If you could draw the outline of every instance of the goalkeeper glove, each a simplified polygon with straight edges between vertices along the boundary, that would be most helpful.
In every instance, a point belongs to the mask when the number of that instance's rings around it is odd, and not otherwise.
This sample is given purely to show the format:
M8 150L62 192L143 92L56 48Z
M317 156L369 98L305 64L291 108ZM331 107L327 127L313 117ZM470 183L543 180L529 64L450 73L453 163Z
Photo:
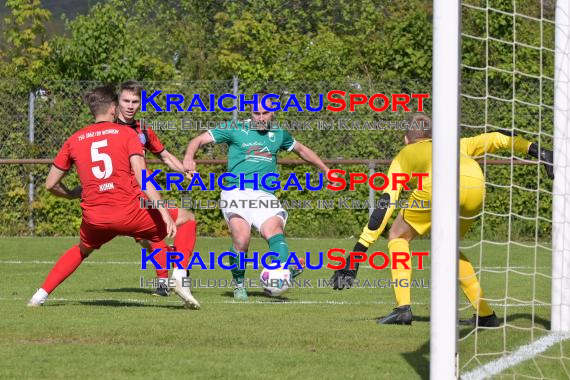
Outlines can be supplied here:
M541 148L540 150L537 143L532 143L529 148L528 153L531 156L538 159L544 164L547 174L549 178L554 179L553 161L553 152L550 150Z
M346 264L344 268L339 270L336 270L331 278L331 281L333 285L333 289L337 290L341 290L345 288L350 288L353 284L358 272L359 264L357 261L354 265L354 269L350 269L351 265L350 255L346 260ZM353 252L366 252L368 248L358 242L354 247ZM353 256L356 258L360 258L362 256Z

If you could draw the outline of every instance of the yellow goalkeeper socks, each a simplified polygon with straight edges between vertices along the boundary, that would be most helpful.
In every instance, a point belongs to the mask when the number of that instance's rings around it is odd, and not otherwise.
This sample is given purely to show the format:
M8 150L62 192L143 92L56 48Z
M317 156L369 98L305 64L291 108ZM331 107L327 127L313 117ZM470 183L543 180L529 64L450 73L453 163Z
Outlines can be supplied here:
M407 263L410 269L403 269L403 264L399 263L396 269L391 270L393 281L397 281L399 286L401 280L407 280L408 285L410 282L412 273L411 266L411 259ZM394 286L396 300L398 307L411 304L411 297L410 286L406 287ZM394 239L388 242L388 247L390 254L391 260L393 260L393 252L405 252L410 253L410 250L408 241L404 239L398 238L399 239Z
M483 317L493 315L493 310L489 304L483 299L483 292L472 265L467 257L460 253L459 270L459 279L461 287L466 297L468 298L474 309L479 311L479 316Z

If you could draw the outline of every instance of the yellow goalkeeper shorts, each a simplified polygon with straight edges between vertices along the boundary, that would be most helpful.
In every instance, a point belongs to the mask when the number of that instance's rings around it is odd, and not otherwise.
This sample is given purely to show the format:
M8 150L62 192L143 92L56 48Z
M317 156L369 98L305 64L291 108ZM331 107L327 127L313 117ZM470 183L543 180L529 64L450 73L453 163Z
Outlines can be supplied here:
M424 205L428 205L427 201L429 200L430 208L413 208L411 207L402 209L400 212L404 220L420 235L426 234L431 229L431 191L428 192L424 191L420 192L414 189L408 200L408 204L411 205L415 202L420 205L422 205L422 200Z
M483 178L460 176L460 193L459 197L460 209L460 238L463 238L479 214L481 210L485 192L485 184ZM409 208L401 210L401 214L403 218L419 235L423 235L429 232L431 227L431 208ZM411 204L415 199L420 205L422 200L426 201L426 196L414 190L411 195L408 203ZM445 207L455 207L450 204ZM431 202L431 194L429 194L429 199Z

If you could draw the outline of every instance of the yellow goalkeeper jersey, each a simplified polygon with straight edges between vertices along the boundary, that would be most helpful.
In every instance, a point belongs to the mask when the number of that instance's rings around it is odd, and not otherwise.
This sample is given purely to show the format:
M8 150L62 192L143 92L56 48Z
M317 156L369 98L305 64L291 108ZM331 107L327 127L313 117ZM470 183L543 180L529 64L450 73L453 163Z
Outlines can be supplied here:
M493 153L501 149L508 149L513 148L514 152L521 154L526 154L531 144L529 141L517 136L513 137L497 132L483 134L473 137L460 139L460 176L477 178L485 180L479 164L472 158L482 156L486 153ZM432 141L429 139L410 144L403 148L391 163L388 173L388 178L392 178L392 173L408 173L411 177L411 173L429 173L428 177L423 179L423 190L418 190L417 185L418 178L415 178L407 184L413 191L410 197L410 203L414 200L421 201L431 201L432 193ZM396 190L392 190L390 185L385 191L390 197L392 204L398 199L403 186L399 184ZM390 205L385 214L377 235L382 233L394 210L394 206Z

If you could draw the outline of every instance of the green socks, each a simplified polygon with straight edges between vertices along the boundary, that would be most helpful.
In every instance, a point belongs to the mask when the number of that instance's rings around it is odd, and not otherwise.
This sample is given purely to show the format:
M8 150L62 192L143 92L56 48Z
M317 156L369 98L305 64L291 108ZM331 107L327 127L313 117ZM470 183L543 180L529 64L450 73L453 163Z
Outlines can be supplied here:
M271 251L278 253L277 259L284 264L290 256L289 248L285 240L284 234L277 234L268 239L269 249ZM239 267L239 253L232 245L229 251L235 254L238 257L229 256L229 262L230 266L235 264L237 268L231 269L232 276L238 285L243 285L245 277L245 268L240 270ZM247 257L247 253L246 251L245 257Z
M280 233L275 235L268 239L269 250L275 252L279 255L277 259L281 261L284 264L289 257L290 251L289 253L289 248L285 240L285 235Z
M230 249L232 253L237 254L235 258L231 256L229 258L229 262L230 266L235 264L237 268L231 269L232 276L233 278L237 283L239 285L243 285L245 276L245 265L243 270L239 269L239 252L236 251L232 245ZM244 256L247 257L247 251Z

